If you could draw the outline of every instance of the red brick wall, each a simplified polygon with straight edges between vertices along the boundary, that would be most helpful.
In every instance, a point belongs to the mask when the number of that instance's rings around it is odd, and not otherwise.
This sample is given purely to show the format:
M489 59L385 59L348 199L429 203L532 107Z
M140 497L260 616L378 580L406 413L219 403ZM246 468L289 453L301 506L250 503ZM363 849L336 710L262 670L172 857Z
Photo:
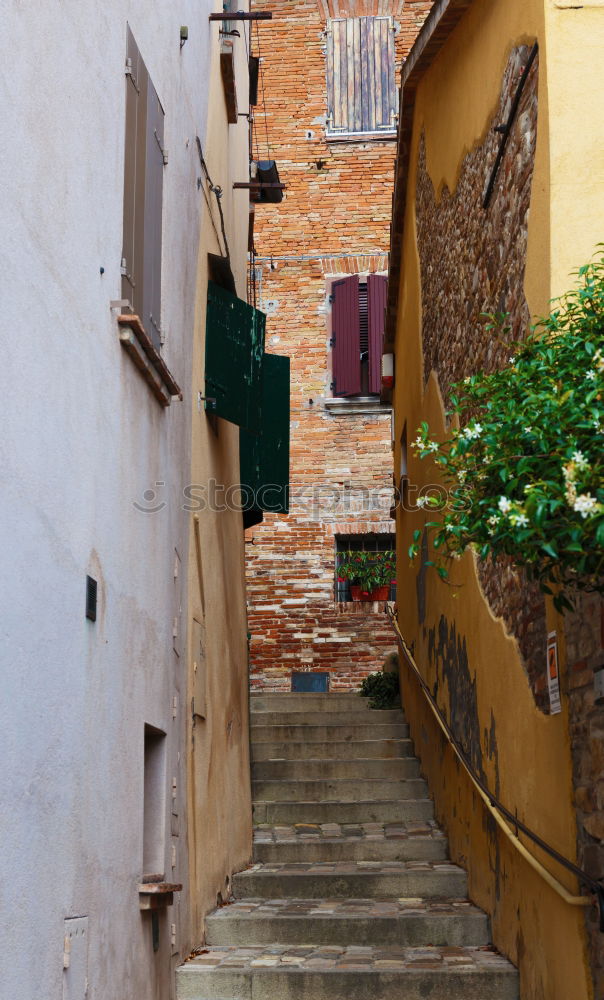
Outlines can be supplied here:
M269 146L287 190L282 204L256 206L255 243L258 256L258 305L267 312L267 350L290 355L292 366L291 463L292 504L289 517L265 515L264 523L248 531L246 545L252 687L270 689L289 689L292 670L330 670L332 689L355 688L363 676L380 666L386 653L396 646L381 605L337 605L334 599L334 534L395 532L389 516L392 464L389 411L334 416L324 404L331 399L328 288L335 274L387 271L395 143L389 140L330 144L325 139L326 95L323 29L325 16L335 12L324 0L273 0L253 6L272 10L273 22L258 24L266 104L256 109L257 158L266 158L265 119ZM337 15L393 14L398 25L397 64L408 51L432 3L424 1L390 4L357 1ZM259 52L254 27L252 52Z

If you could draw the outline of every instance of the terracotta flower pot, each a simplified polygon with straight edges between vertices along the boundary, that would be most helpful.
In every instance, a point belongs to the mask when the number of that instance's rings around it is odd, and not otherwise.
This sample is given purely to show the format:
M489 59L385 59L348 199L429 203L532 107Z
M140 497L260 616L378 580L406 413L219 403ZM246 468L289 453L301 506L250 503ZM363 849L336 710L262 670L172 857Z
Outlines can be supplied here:
M385 585L377 588L372 591L370 595L370 600L375 601L387 601L389 597L389 593L390 589L389 585Z
M362 601L362 589L360 585L354 585L350 585L351 596L353 601Z

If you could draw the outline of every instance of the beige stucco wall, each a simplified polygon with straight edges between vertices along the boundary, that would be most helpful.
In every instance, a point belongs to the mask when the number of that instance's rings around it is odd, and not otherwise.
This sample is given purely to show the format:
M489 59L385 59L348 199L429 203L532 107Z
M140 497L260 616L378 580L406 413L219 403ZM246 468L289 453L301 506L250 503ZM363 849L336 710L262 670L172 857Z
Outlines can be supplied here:
M188 733L188 754L192 916L195 943L203 941L203 919L220 897L228 898L231 873L244 867L251 857L251 803L249 756L247 631L244 576L244 539L241 513L204 503L210 480L223 487L239 483L239 428L225 421L208 417L198 394L204 395L205 326L208 277L208 252L223 256L225 251L217 203L199 167L200 197L208 200L201 233L196 281L196 317L191 389L192 431L190 486L191 525L188 568L189 680L189 706L194 695L193 661L200 653L193 648L196 632L194 621L200 623L203 649L198 668L205 673L206 717L194 716ZM219 61L218 24L213 25L216 43L212 50L210 97L207 134L202 139L203 153L213 185L220 185L230 258L239 298L246 299L246 257L249 192L233 190L233 182L248 179L248 143L247 118L241 117L237 125L228 125ZM239 111L247 111L248 82L243 33L250 27L239 23L241 38L235 38L236 80ZM200 585L194 519L198 517L202 581Z
M525 291L532 315L546 311L549 298L571 286L570 272L590 258L604 231L604 171L597 168L604 143L604 118L593 110L604 85L604 8L562 9L550 0L476 0L424 77L418 88L408 186L396 341L395 438L398 443L406 420L410 443L421 420L427 420L437 438L445 434L442 399L434 374L424 390L421 332L421 291L415 223L416 169L421 132L425 131L428 172L437 191L455 188L463 158L484 136L497 106L504 69L512 47L540 41L539 123L530 215ZM576 858L576 837L566 696L561 715L547 716L538 711L515 642L491 612L478 584L472 555L456 564L449 588L431 572L426 575L426 626L419 627L416 594L417 563L410 567L407 551L413 533L428 517L398 512L398 581L407 597L399 600L401 626L431 684L436 675L429 663L429 635L443 616L466 651L470 678L474 680L485 771L489 785L512 811L569 859ZM404 695L416 745L435 794L438 815L448 829L453 859L469 868L471 897L492 915L494 941L521 969L522 1000L582 1000L592 995L581 910L566 905L491 828L480 803L439 736L416 688L403 671ZM419 485L438 481L436 471L409 453L409 480ZM444 685L439 692L440 703L450 712L450 693ZM573 879L553 865L552 870L574 891ZM401 455L397 445L393 463L399 475Z

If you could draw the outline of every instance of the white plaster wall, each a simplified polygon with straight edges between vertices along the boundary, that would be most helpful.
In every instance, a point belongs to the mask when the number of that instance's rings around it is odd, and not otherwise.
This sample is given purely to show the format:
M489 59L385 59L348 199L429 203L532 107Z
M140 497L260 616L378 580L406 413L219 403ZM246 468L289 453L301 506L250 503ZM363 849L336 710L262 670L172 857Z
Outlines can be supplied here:
M173 837L167 815L166 878L187 884L184 752L186 709L185 634L180 661L172 649L174 549L183 557L179 600L186 609L187 522L180 499L190 460L190 377L198 245L202 205L195 135L205 138L211 29L208 0L177 0L162 4L131 0L41 2L11 0L0 21L0 151L2 236L0 258L3 418L0 439L0 533L3 569L0 579L0 833L3 873L0 901L0 952L4 957L0 989L1 1000L43 1000L62 997L63 920L76 915L89 917L89 1000L165 1000L172 992L170 923L178 919L181 949L190 945L186 897L162 918L160 951L152 952L150 917L140 913L136 887L142 868L143 730L147 722L168 733L167 780L177 779L179 837ZM170 160L164 172L162 302L164 358L185 393L185 402L161 408L121 347L109 300L121 298L121 276L126 26L128 21L166 112L164 137ZM84 619L86 573L100 581L97 624ZM139 513L132 504L157 483L163 511ZM189 25L189 41L179 48L179 26ZM177 868L170 868L172 843L177 847ZM172 716L173 696L180 695L176 720Z

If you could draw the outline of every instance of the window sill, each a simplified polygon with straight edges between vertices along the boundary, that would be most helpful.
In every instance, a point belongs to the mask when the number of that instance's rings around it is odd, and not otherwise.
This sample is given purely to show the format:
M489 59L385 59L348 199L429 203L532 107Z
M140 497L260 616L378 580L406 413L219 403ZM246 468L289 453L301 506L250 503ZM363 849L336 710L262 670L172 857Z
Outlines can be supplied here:
M358 615L375 614L377 613L382 614L389 608L394 609L396 601L334 601L334 607L337 613L344 614L354 614Z
M398 134L397 128L389 131L369 132L350 132L334 133L326 132L325 138L328 143L357 143L381 141L392 142L397 140Z
M324 405L325 409L330 413L334 415L363 415L379 413L388 414L391 412L391 406L383 403L379 396L364 397L334 398L325 400Z
M156 910L173 905L173 894L182 890L182 884L174 884L163 882L153 882L149 883L138 884L139 902L140 910Z
M123 314L118 316L119 334L121 344L136 366L158 400L165 407L169 406L173 397L177 397L181 402L183 398L182 392L159 353L148 336L138 316L134 314Z

